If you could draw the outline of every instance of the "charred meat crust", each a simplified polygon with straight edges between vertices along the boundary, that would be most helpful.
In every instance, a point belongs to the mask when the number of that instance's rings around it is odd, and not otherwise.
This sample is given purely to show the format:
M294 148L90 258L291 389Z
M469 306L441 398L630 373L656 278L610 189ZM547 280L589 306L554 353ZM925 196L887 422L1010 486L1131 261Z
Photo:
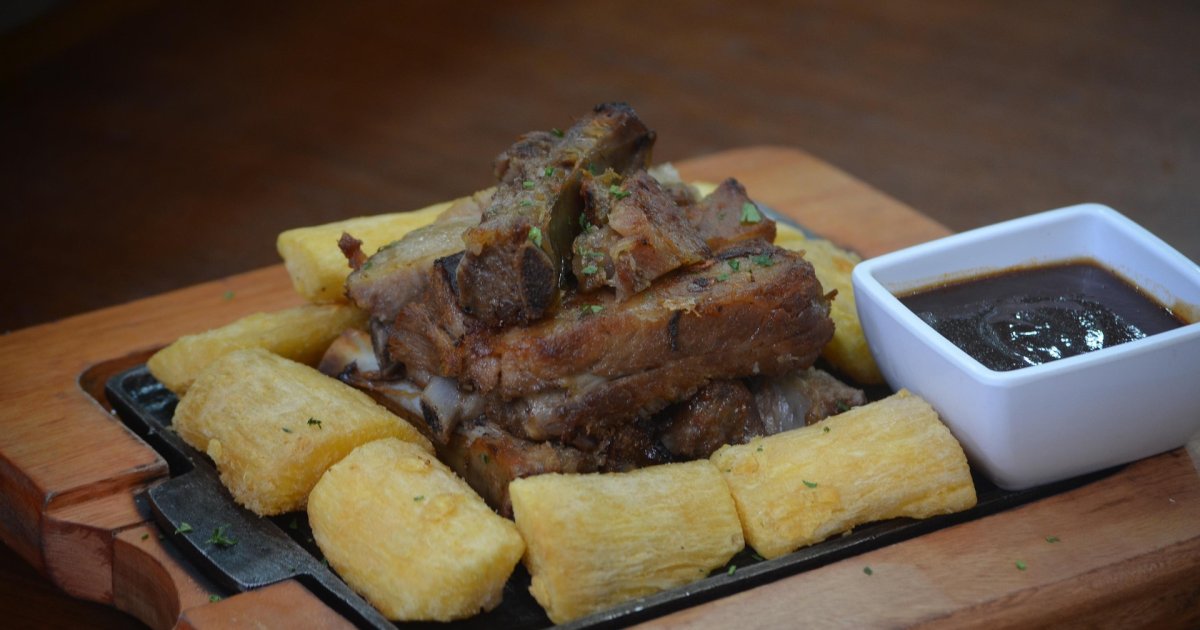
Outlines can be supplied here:
M551 309L571 257L571 244L579 230L578 220L582 207L580 188L584 173L611 169L622 173L646 167L654 135L626 104L604 104L570 128L559 142L549 143L542 139L517 152L521 158L505 157L502 180L480 223L463 233L466 255L458 270L459 304L487 326L526 325L545 316ZM553 282L541 282L547 276Z

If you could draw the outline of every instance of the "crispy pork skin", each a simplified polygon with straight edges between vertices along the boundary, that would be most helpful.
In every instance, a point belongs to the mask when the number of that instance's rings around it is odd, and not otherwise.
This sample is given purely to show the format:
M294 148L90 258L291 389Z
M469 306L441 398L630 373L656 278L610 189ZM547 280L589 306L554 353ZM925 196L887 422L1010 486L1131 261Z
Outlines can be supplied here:
M465 255L458 269L459 303L463 309L491 327L528 324L543 317L555 306L564 265L569 265L572 241L579 230L579 218L582 208L580 187L584 172L603 172L609 168L622 173L646 167L654 135L626 104L604 104L566 131L560 142L548 143L543 139L500 159L504 166L496 168L502 179L479 224L464 232Z

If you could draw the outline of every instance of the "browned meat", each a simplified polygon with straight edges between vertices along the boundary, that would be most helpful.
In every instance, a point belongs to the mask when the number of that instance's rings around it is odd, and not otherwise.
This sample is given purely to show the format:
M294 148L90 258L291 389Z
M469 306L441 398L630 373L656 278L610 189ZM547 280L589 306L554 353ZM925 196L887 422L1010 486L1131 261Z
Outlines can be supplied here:
M706 458L725 444L743 444L753 437L766 434L755 404L755 397L741 380L723 380L710 383L702 388L691 398L665 411L660 419L662 424L661 443L676 458L687 460Z
M568 447L546 442L535 442L515 437L486 422L474 422L461 425L447 444L438 446L438 452L442 460L454 470L494 508L505 516L511 517L512 510L508 495L508 483L515 479L545 473L584 473L600 471L600 456Z
M627 105L606 103L566 131L561 141L553 144L543 158L539 157L540 144L522 153L520 160L511 156L504 160L503 180L478 225L464 232L465 255L457 272L458 299L462 308L493 328L513 324L524 325L542 318L556 304L561 274L571 255L571 244L577 233L582 204L579 192L583 173L613 169L622 173L646 166L654 135Z
M843 383L828 373L818 369L810 369L758 379L752 384L756 405L767 434L772 434L815 423L825 418L866 403L864 392Z
M798 255L759 241L724 250L718 257L667 276L625 302L617 303L610 292L569 296L555 317L529 327L490 331L456 309L452 299L453 257L438 261L423 299L409 303L395 320L387 344L386 360L404 363L413 379L425 383L434 375L457 380L461 390L483 394L488 418L516 436L539 440L557 440L591 451L604 449L636 419L649 417L673 403L687 398L710 380L777 374L809 366L832 335L829 304L809 264Z
M566 133L550 131L534 131L521 136L519 140L496 157L494 164L494 173L497 180L502 183L518 182L536 175L532 171L540 165L544 168L545 161L563 140Z
M734 179L730 178L721 183L716 190L696 204L686 206L687 219L705 241L708 246L715 251L737 242L759 239L773 243L776 232L775 222L762 214L748 196L743 186Z
M623 179L611 172L599 177L584 177L583 190L588 227L574 241L572 266L581 291L590 291L606 285L614 288L619 302L650 286L652 281L680 267L700 262L711 255L709 248L685 218L683 211L669 194L644 170Z

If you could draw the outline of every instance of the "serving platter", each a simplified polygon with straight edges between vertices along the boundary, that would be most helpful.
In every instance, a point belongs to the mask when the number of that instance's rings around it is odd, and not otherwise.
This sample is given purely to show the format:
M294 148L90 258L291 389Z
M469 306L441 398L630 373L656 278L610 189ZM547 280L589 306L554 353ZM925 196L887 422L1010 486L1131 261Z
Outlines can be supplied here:
M254 312L300 304L281 266L276 266L0 336L0 349L13 367L0 382L0 423L0 538L68 595L101 602L129 612L153 627L219 628L247 620L275 627L348 625L346 617L315 595L304 580L289 579L239 594L200 571L159 524L143 492L170 479L170 463L113 416L102 388L113 375L142 363L151 351L181 335L217 326ZM821 566L783 576L769 573L771 562L739 567L733 576L714 576L710 584L763 571L754 587L736 592L720 591L685 603L682 610L662 609L646 622L656 626L723 627L837 623L857 625L1072 623L1119 625L1127 622L1195 627L1200 619L1200 476L1186 449L1179 449L1130 465L1077 488L871 550L856 549ZM825 236L868 257L947 234L943 226L800 150L752 147L676 163L685 178L712 180L738 176L755 198Z

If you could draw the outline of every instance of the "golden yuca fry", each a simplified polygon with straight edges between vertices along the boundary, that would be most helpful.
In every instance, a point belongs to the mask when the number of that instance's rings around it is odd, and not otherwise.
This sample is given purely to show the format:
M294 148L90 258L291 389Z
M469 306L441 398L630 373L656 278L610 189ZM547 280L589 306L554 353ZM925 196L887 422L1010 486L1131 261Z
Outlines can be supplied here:
M883 377L870 352L857 314L855 297L850 274L861 258L838 247L828 240L807 238L799 230L780 223L777 227L776 244L783 248L805 252L804 256L813 266L816 274L826 291L837 289L837 295L831 305L831 316L835 324L835 335L822 351L822 356L839 371L860 384L883 384Z
M495 607L501 601L504 586L526 547L513 522L495 514L464 481L424 449L397 439L383 439L360 446L326 472L309 496L308 515L316 542L332 566L346 582L390 620L458 620Z
M227 325L204 332L182 337L153 355L146 364L151 373L170 390L178 395L183 395L198 375L213 361L235 350L258 347L295 361L307 364L316 364L330 344L347 329L364 326L366 318L365 313L350 305L307 305L275 312L253 314Z
M360 444L386 437L397 437L432 452L432 445L414 428L376 403L366 394L310 368L261 349L247 349L228 354L211 364L198 378L177 406L173 422L175 430L187 443L213 458L222 481L237 502L263 516L303 509L309 493L325 470Z
M744 445L722 447L711 458L730 486L748 543L765 558L775 558L863 523L899 517L921 518L969 509L977 501L966 458L960 446L927 402L903 389L893 396L846 412L810 426L754 440Z
M292 229L281 233L277 239L277 250L283 259L296 291L310 302L325 303L347 301L344 291L345 281L351 270L345 256L338 247L338 241L344 232L362 241L361 250L369 255L386 245L403 237L407 232L430 223L455 202L442 202L417 211L353 218L322 225Z
M719 472L706 460L649 467L630 472L580 475L549 474L514 480L509 487L516 524L528 546L525 560L532 577L531 592L554 623L562 623L633 599L701 579L723 565L745 545L736 510Z

